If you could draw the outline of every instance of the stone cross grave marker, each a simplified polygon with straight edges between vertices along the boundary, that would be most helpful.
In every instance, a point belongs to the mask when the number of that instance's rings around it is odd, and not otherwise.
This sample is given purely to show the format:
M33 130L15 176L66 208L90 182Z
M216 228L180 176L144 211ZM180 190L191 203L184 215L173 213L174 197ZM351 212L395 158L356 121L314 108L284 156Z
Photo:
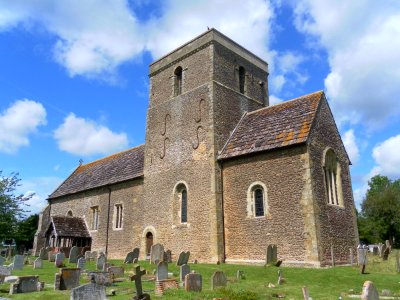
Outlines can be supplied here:
M104 265L106 262L106 258L104 254L102 252L97 259L96 266L98 271L99 270L103 270L104 266Z
M357 249L358 259L358 264L361 268L361 274L364 274L366 265L367 265L368 261L367 252L368 254L368 249L366 248L359 248Z
M55 273L55 290L66 290L74 288L79 286L80 280L80 276L81 272L79 268L61 268L59 273Z
M88 284L82 285L71 290L71 296L70 300L106 300L106 287L103 285L99 285L93 282Z
M18 270L23 269L25 257L22 255L15 255L13 261L13 268L14 270Z
M82 270L86 269L85 268L86 261L85 258L82 257L78 259L77 264L77 268L80 268Z
M33 269L41 269L43 266L43 260L39 257L35 259L33 265Z
M133 252L133 261L136 257L136 259L139 259L140 249L138 248L134 248L132 252Z
M155 263L157 259L160 263L160 261L163 261L164 255L164 246L158 243L156 244L151 246L150 263Z
M163 260L168 263L171 263L172 261L172 255L171 250L166 250L164 253L164 258Z
M74 246L73 246L70 251L69 258L69 263L77 263L78 258L79 254L80 251L78 247Z
M63 267L64 264L65 254L61 252L60 252L55 255L55 266L59 268L62 267Z
M363 300L379 300L379 295L377 290L372 281L365 281L363 285L362 293L361 298Z
M222 287L226 287L227 281L227 279L223 271L215 271L211 278L211 289L214 290L215 290Z
M135 275L131 276L131 280L134 281L135 281L136 293L136 297L133 299L150 299L150 296L147 294L143 294L142 284L141 279L142 276L146 274L146 272L145 270L141 271L139 266L138 265L135 269ZM149 298L146 298L147 297Z
M124 264L129 264L133 263L134 256L134 252L132 251L133 252L129 252L126 256L125 261L124 259Z
M185 277L185 290L189 292L191 291L200 292L201 292L202 288L202 278L201 274L195 273L193 270L192 273L187 274Z
M90 251L86 251L85 254L85 260L89 262L91 261L91 257L92 253Z
M6 259L2 256L0 256L0 266L2 266L4 264L5 260Z
M268 245L267 249L266 258L266 264L275 264L277 261L277 246L275 245Z
M159 281L163 280L168 279L168 263L162 261L158 263L157 268L156 276L156 280Z
M190 273L190 266L187 264L185 264L180 266L180 281L184 283L185 280L185 276Z
M33 292L40 291L40 287L39 276L19 276L16 282L11 284L9 294L24 293L28 293Z

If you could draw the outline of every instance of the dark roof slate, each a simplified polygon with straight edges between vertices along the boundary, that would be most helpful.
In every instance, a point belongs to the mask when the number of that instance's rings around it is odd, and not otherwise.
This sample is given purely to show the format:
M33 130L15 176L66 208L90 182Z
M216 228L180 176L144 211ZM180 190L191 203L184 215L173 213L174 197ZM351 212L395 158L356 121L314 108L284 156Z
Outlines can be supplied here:
M77 217L63 216L52 216L51 219L51 224L55 232L57 237L90 237L90 235L85 222L82 218Z
M86 164L80 165L49 197L49 199L55 198L99 187L117 183L143 176L144 158L144 145L138 146Z
M270 150L286 146L306 142L319 104L325 93L321 91L310 94L251 112L244 115L229 138L226 144L219 155L218 159L225 159L242 155L263 151Z

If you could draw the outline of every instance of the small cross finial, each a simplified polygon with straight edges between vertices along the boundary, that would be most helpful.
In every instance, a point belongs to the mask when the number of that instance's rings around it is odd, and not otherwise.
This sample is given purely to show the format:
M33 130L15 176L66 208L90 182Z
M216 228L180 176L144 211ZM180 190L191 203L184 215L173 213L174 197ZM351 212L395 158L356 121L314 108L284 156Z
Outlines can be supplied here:
M79 159L79 165L81 166L83 163L83 159Z

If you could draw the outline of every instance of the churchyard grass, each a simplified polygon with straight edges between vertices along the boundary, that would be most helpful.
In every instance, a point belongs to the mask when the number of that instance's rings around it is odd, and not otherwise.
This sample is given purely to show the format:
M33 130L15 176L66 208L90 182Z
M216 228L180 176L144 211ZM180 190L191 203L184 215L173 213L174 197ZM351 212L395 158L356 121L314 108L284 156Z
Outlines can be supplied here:
M310 296L314 299L338 299L340 295L345 299L351 299L347 296L352 293L360 294L364 281L369 280L373 281L380 292L384 289L391 290L392 296L400 297L400 274L396 273L394 252L387 261L383 261L379 257L370 255L366 270L367 274L361 275L358 266L350 267L350 266L316 269L292 267L266 267L223 264L219 265L213 264L190 264L191 270L202 274L203 289L201 293L188 293L183 290L167 290L162 298L154 297L154 281L146 281L146 275L143 282L144 291L150 293L152 299L190 299L194 300L220 298L236 300L265 299L277 299L273 296L285 295L285 299L303 299L301 288L307 286ZM31 265L27 265L21 270L13 271L13 275L39 275L39 280L45 282L45 290L40 292L12 295L8 295L9 289L9 283L0 285L0 297L15 299L49 299L53 300L70 298L70 291L54 291L54 279L57 268L50 262L44 261L43 268L34 270ZM107 288L107 295L114 289L117 295L108 297L110 299L131 299L134 295L135 288L133 282L126 280ZM222 270L228 278L228 283L226 288L211 292L211 275L218 270ZM168 265L168 271L173 273L174 277L179 278L179 268L173 263ZM157 267L141 260L140 265L151 273ZM133 264L124 265L126 278L132 274ZM277 285L278 273L279 268L282 272L285 282L281 285ZM244 271L245 279L237 280L236 275L237 270ZM95 262L88 262L86 266L88 270L95 270ZM123 260L110 260L109 262L115 265L123 265ZM81 276L81 283L87 283L85 276ZM73 267L76 265L66 263L66 267ZM274 284L275 288L268 288L269 283Z

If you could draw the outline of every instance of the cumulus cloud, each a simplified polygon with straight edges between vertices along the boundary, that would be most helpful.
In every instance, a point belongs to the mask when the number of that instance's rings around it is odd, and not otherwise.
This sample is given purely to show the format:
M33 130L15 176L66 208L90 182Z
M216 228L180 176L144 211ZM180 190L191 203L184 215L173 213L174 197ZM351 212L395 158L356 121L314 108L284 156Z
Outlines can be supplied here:
M280 98L275 95L270 95L269 98L269 105L274 105L284 101L284 100Z
M78 117L71 113L66 117L64 121L54 132L54 138L57 140L58 146L61 150L77 155L107 154L127 148L128 144L128 139L126 133L114 133L108 128L93 121Z
M390 1L384 5L372 0L350 1L343 0L331 2L314 0L305 0L296 3L295 11L296 17L296 27L303 33L311 34L328 53L330 72L325 79L325 85L328 97L332 100L333 109L341 119L338 121L361 122L371 127L384 124L387 117L400 115L400 107L397 103L398 85L400 78L400 65L396 62L400 61L400 1Z
M400 134L389 138L383 142L374 147L372 155L377 165L373 170L374 174L373 175L379 174L390 177L400 178L400 151L399 153L400 145Z
M46 111L42 104L28 99L18 100L4 111L0 113L0 152L11 153L15 153L20 147L29 145L29 135L35 132L38 126L46 124Z
M351 129L347 131L346 131L343 136L343 142L350 159L350 161L354 164L356 164L359 158L359 150L358 145L357 145L355 136L354 131L355 130Z

